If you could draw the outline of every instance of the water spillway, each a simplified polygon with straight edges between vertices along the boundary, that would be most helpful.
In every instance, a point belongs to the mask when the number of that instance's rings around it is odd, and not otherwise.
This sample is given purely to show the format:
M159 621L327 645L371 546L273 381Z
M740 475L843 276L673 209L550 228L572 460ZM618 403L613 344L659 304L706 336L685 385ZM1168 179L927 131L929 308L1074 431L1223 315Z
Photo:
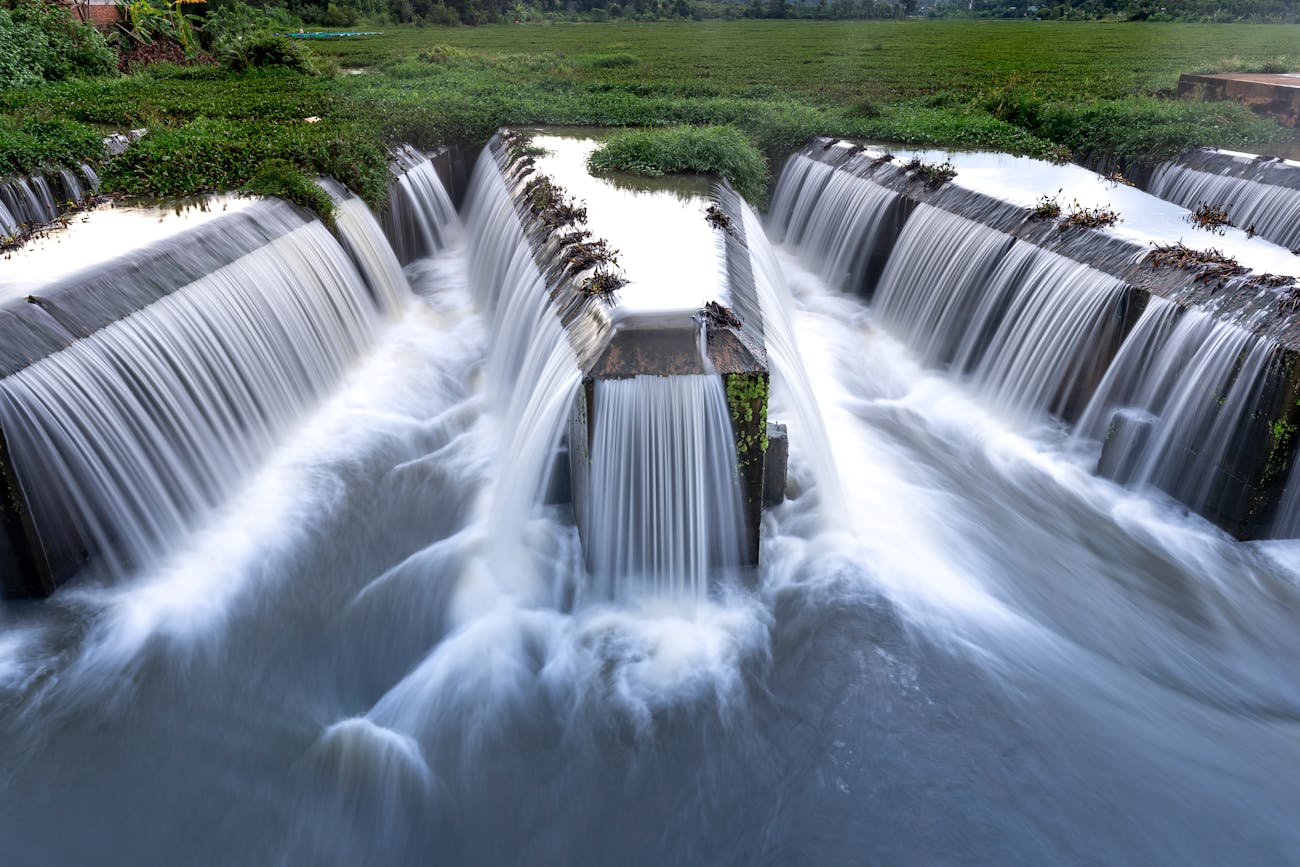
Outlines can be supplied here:
M744 203L727 188L688 195L646 191L633 195L587 173L584 159L597 143L582 137L539 134L528 138L501 136L489 146L476 171L468 207L473 259L485 265L476 278L495 323L493 379L501 375L503 393L535 380L540 360L560 357L568 390L552 407L565 407L568 487L590 570L608 595L621 596L629 587L704 595L712 577L757 560L765 475L770 489L783 490L783 468L765 459L770 440L766 415L767 372L762 313L743 236ZM729 230L709 228L704 215L709 203L725 203L736 216ZM663 261L660 244L674 250L670 262ZM644 236L646 226L656 226L655 244Z
M1143 181L1143 186L1153 194L1192 210L1202 206L1222 208L1233 226L1247 230L1290 250L1300 250L1300 162L1206 148L1195 151L1178 159L1159 164Z
M634 178L604 178L620 195L553 173L588 205L587 230L612 242L629 292L609 305L571 294L554 272L577 253L540 234L514 175L489 151L466 198L467 231L402 269L412 291L394 308L365 275L388 273L397 254L353 236L316 257L360 278L351 296L372 324L358 354L277 436L218 508L201 510L158 561L109 581L80 580L48 601L0 601L0 838L12 863L561 865L766 864L1288 864L1299 849L1298 554L1294 540L1238 542L1151 485L1098 478L1094 422L1136 442L1116 476L1154 475L1180 430L1157 425L1249 402L1261 330L1149 291L1081 409L1048 411L1090 372L1052 373L1050 388L991 363L993 356L1052 366L1061 359L990 314L988 347L955 375L964 346L937 307L934 334L908 332L904 314L883 321L876 300L928 311L883 243L871 301L838 288L803 244L767 242L759 216L702 181L676 211ZM669 521L691 509L743 514L743 493L709 478L741 460L727 381L703 366L749 337L699 328L700 297L716 299L715 330L760 333L769 368L768 413L790 425L788 498L762 513L760 556L742 584L710 566L707 594L692 582L729 524L699 519L654 533L624 517ZM592 377L595 452L576 465L610 477L595 533L580 528L573 504L542 495L584 439L568 436L593 358L618 368L638 359L608 357L622 306L646 288L693 316L661 318L683 374ZM1112 273L1053 249L1049 257L973 232L1001 308L1031 317L1028 298L1113 300ZM150 226L181 261L241 232L220 231L203 246L181 241L199 220L270 230L259 204L238 199L205 214L154 213ZM49 306L5 304L24 326L24 353L51 358L75 345ZM639 262L668 250L702 281L658 284ZM91 249L95 218L39 242L56 251ZM1033 324L1071 347L1102 341L1092 329ZM61 276L37 267L4 298L18 300ZM588 146L541 136L539 164ZM947 209L929 198L893 208L896 219ZM625 244L619 218L668 246ZM338 232L365 215L339 191ZM731 231L703 223L709 203L731 218ZM8 339L0 347L21 373L24 361ZM593 570L591 542L612 544ZM952 299L970 310L972 286ZM836 225L810 201L809 217Z
M1236 229L1202 240L1185 211L1083 170L1003 157L952 155L956 178L935 184L924 173L945 155L921 154L910 164L879 151L821 139L789 160L774 195L771 223L774 235L795 247L824 280L870 298L881 325L905 339L926 362L966 378L1002 410L1028 419L1045 412L1075 427L1077 443L1095 442L1096 471L1125 484L1159 487L1242 537L1272 535L1296 444L1289 431L1297 421L1296 341L1284 289L1300 271L1291 252ZM1226 266L1218 272L1160 265L1152 247L1179 250L1212 245ZM1099 229L1071 226L1059 205L1061 199L1078 209L1113 210L1120 221ZM1043 201L1057 202L1057 215L1040 214Z
M433 256L447 245L446 234L455 223L455 210L450 193L453 170L451 154L446 148L436 155L444 167L440 169L429 156L407 145L394 148L392 156L393 180L389 187L389 200L382 216L384 230L399 261L403 264Z
M378 225L356 199L341 204L338 222L342 244L316 219L283 202L215 203L189 228L178 215L176 235L126 252L119 249L100 264L54 277L62 239L44 239L0 291L9 353L0 383L0 434L4 441L8 556L4 560L6 593L46 594L90 563L112 577L140 568L177 543L204 513L221 503L306 409L318 403L373 341L378 324L409 290ZM112 230L117 214L108 212L105 234L120 246L125 238ZM93 248L96 225L78 229L78 238Z
M30 232L57 220L66 207L80 203L99 187L98 174L88 165L82 164L76 170L62 168L47 175L15 176L0 178L0 246L8 246Z

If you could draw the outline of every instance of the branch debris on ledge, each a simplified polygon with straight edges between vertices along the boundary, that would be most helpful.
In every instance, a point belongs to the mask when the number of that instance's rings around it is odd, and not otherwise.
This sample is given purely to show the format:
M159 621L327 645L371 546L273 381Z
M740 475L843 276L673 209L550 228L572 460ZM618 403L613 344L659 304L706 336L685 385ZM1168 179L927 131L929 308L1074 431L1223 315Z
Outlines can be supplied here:
M712 228L722 230L730 235L735 236L731 218L716 204L711 204L707 209L705 213L705 219Z
M1151 263L1155 268L1170 267L1197 272L1195 279L1201 281L1216 279L1223 280L1247 273L1248 269L1242 266L1233 258L1227 256L1215 249L1201 250L1191 249L1180 242L1173 245L1156 246L1151 255Z
M742 328L742 322L731 309L714 301L708 301L701 310L707 322L717 327L732 328Z

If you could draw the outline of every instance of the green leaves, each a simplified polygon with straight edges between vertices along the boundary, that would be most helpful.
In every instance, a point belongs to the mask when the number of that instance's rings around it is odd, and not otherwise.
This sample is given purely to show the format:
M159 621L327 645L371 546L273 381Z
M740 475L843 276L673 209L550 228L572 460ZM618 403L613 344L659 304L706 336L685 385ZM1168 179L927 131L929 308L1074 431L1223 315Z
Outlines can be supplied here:
M762 155L741 132L729 126L712 126L704 127L676 126L624 132L614 135L601 145L589 158L589 165L595 171L619 170L648 175L686 172L712 174L726 178L741 194L754 201L762 200L766 187L767 167Z

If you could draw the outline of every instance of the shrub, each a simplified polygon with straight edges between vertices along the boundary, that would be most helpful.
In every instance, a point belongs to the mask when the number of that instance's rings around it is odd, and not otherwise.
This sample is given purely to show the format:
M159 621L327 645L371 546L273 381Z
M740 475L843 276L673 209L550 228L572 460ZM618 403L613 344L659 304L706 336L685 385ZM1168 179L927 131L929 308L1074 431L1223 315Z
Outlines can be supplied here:
M244 71L252 68L281 67L304 72L315 72L313 57L304 45L275 32L275 25L271 18L261 11L241 2L235 2L217 10L209 15L203 31L204 41L221 64L234 71Z
M593 69L607 69L628 68L638 66L641 62L636 55L625 52L591 55L585 59L585 65Z
M732 127L720 126L698 127L681 126L622 132L611 137L589 157L589 167L595 171L617 170L652 176L680 172L715 174L725 178L744 196L753 201L761 199L765 191L767 165L762 155L744 135Z
M49 81L112 74L116 69L117 57L98 30L77 21L62 7L34 0L0 1L0 88L29 86Z
M309 124L301 122L239 121L200 118L180 128L157 128L111 162L102 174L104 191L163 198L213 191L245 189L268 160L284 160L306 175L326 175L336 178L375 206L385 201L388 181L387 154L370 130L353 125Z
M258 33L224 43L216 53L217 60L232 71L241 72L252 68L281 67L307 73L315 72L311 56L304 46L287 37L270 33Z
M97 161L104 154L101 133L88 125L67 120L29 120L18 125L0 117L0 175L26 173L57 166Z
M334 204L327 192L291 163L283 159L273 158L264 161L243 188L243 192L253 195L274 196L293 202L314 211L328 223L333 220Z

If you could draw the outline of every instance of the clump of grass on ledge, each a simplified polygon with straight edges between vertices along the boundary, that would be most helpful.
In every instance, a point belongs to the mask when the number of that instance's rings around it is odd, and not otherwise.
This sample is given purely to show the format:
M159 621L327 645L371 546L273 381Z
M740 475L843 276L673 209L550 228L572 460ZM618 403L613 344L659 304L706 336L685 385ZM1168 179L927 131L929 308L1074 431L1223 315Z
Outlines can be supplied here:
M1058 197L1061 191L1059 189L1057 195L1050 195L1044 194L1038 201L1032 211L1034 217L1040 219L1050 219L1054 220L1060 217L1062 207Z
M627 280L616 272L606 268L600 267L591 276L583 280L580 289L586 296L608 295L616 291L627 283Z
M601 268L605 266L617 266L618 251L610 246L606 240L600 239L592 241L581 240L569 245L564 254L565 270L573 276L588 270Z
M939 164L925 164L918 158L914 158L903 166L903 170L922 180L927 189L936 189L957 175L956 169L949 160Z
M1221 235L1225 233L1227 227L1232 226L1227 210L1224 206L1202 203L1194 211L1187 214L1185 219L1196 227L1212 233Z
M1075 201L1069 213L1058 224L1058 229L1062 231L1070 227L1099 228L1113 226L1120 220L1119 214L1108 206L1101 206L1093 208L1086 207Z
M733 235L734 232L731 218L716 204L711 204L707 209L705 213L705 220L712 228L721 230Z
M743 196L752 201L759 201L765 193L767 166L761 153L741 132L729 126L678 126L628 131L613 136L589 156L589 167L594 171L623 171L652 176L670 173L698 173L719 175L729 181Z
M261 164L256 172L243 189L246 194L278 197L298 204L315 212L327 223L333 223L334 203L326 192L309 177L285 159L268 159Z
M1240 265L1237 260L1215 249L1197 250L1187 247L1181 243L1155 247L1151 256L1151 262L1154 267L1173 267L1196 272L1196 281L1215 280L1223 280L1246 273L1247 269Z
M531 211L542 223L549 233L566 226L575 226L585 222L587 218L587 208L565 192L564 188L553 182L549 176L541 175L529 182L525 189L525 197Z

